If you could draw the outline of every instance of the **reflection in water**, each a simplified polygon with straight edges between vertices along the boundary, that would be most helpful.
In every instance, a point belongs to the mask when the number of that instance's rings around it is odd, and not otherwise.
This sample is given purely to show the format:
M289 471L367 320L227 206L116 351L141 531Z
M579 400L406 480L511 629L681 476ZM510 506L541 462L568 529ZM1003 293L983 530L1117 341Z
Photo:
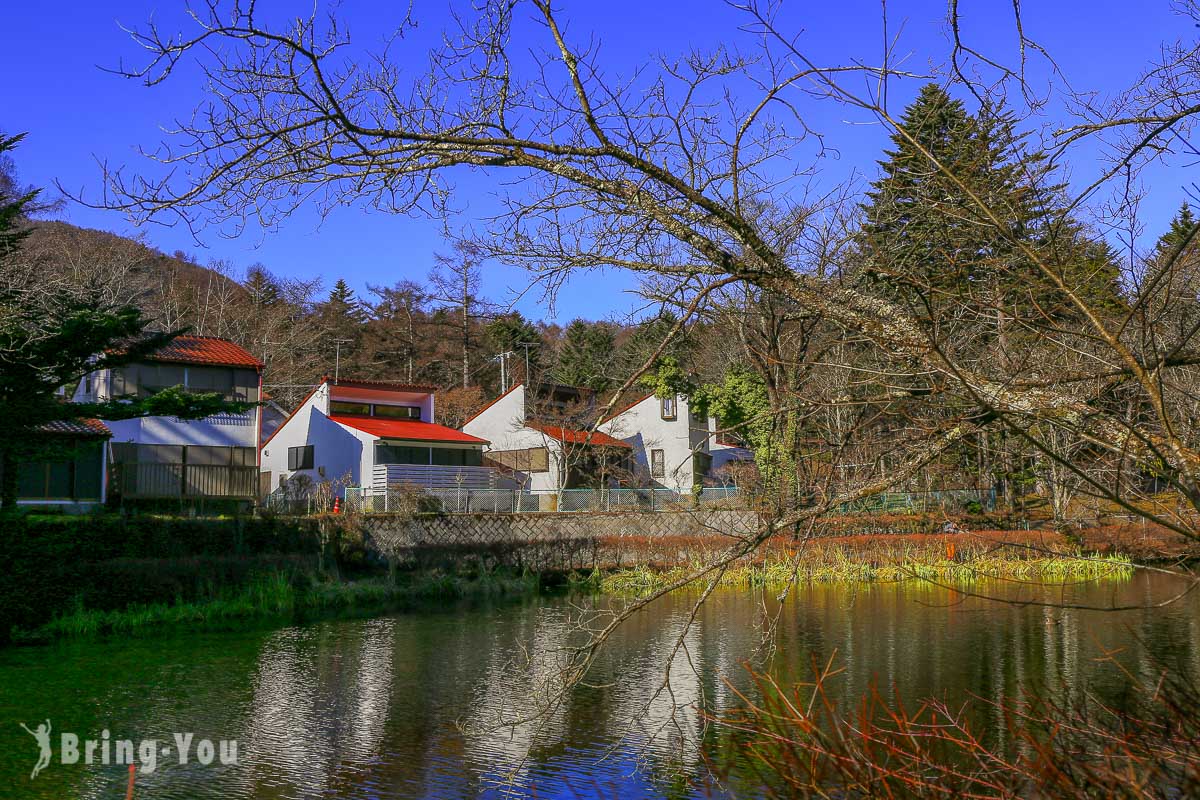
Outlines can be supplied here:
M1030 686L1074 694L1086 690L1118 703L1126 680L1101 660L1118 649L1122 663L1143 680L1154 680L1165 661L1176 669L1200 670L1200 600L1192 598L1171 607L1111 614L990 602L922 584L800 587L780 609L771 597L732 591L714 596L688 625L695 596L673 596L617 631L585 684L547 705L568 648L578 642L579 604L602 611L617 601L544 598L517 605L450 609L353 621L322 622L282 629L0 651L0 796L123 798L124 768L53 764L32 783L27 778L37 751L16 723L52 718L56 730L96 737L105 726L121 737L169 739L175 731L239 740L241 761L237 766L181 766L163 758L156 773L138 778L146 798L449 798L519 796L650 796L674 792L679 775L702 776L704 761L729 739L701 725L700 708L718 715L735 700L723 677L744 690L748 683L742 665L748 659L786 681L811 679L813 667L834 658L845 670L833 690L845 698L898 686L905 700L934 695L962 699L972 694L997 701ZM1126 582L1075 586L989 585L986 591L1019 600L1104 603L1155 602L1176 589L1170 578L1143 573ZM1000 742L1008 734L999 713L981 704L976 717ZM779 612L770 647L764 647L764 617Z

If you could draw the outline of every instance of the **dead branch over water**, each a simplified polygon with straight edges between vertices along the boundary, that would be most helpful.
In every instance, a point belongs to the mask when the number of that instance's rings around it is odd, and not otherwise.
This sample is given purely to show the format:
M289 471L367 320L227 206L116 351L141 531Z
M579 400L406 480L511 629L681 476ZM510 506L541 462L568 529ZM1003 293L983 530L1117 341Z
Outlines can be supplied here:
M930 89L921 113L900 114L892 97L921 76L901 69L890 9L882 5L880 52L819 61L773 6L752 0L738 7L727 41L638 68L608 62L604 48L566 24L570 12L545 2L487 3L457 18L419 76L408 70L416 20L405 18L378 52L357 51L334 11L279 24L261 18L255 5L208 0L181 35L149 26L131 31L147 59L120 72L149 84L184 83L199 69L207 100L149 155L154 163L141 171L107 170L102 204L138 219L236 233L251 223L269 228L302 206L367 205L385 213L450 214L454 176L466 168L492 178L505 191L503 209L470 245L476 255L526 267L550 293L576 272L605 268L635 272L648 298L682 315L638 372L651 373L669 340L689 325L720 333L709 355L719 371L737 365L761 388L766 402L743 413L726 431L756 439L768 502L763 526L695 569L593 625L584 644L562 648L557 692L584 680L599 648L622 623L671 591L698 581L709 593L723 572L774 536L795 537L800 551L836 508L892 488L917 489L996 476L1009 502L1035 483L1063 522L1080 506L1112 507L1185 536L1200 539L1199 244L1192 224L1148 252L1117 253L1100 233L1113 220L1137 230L1138 171L1186 150L1199 107L1200 56L1191 44L1170 44L1121 95L1106 102L1067 81L1014 2L1011 16L1018 43L1012 52L987 55L961 31L959 2L949 6L941 98ZM901 157L867 192L854 183L818 190L821 157L836 147L836 134L811 122L827 107L887 131ZM1067 188L1061 172L1078 146L1101 139L1113 158ZM953 94L973 103L946 135L926 136L928 117L967 108ZM1051 102L1028 77L1036 66L1064 102ZM916 206L904 202L914 185L937 187ZM1053 132L1037 142L1028 133L1040 122ZM610 410L634 387L636 374L609 403ZM686 624L671 652L686 655ZM672 691L668 663L661 691Z

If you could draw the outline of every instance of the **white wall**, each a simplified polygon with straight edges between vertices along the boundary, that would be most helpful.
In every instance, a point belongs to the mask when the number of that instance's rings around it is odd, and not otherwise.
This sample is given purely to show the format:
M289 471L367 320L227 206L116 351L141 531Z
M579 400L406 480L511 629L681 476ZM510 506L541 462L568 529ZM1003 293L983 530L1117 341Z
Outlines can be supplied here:
M130 420L104 421L113 432L112 443L258 447L259 417L261 409L257 407L239 414L221 414L201 420L181 420L171 417L149 417ZM82 381L73 396L73 401L106 400L111 397L111 370L102 370L89 376ZM90 393L84 391L89 379L94 390Z
M202 420L181 420L170 417L149 417L130 420L104 421L113 432L112 443L193 445L257 447L258 431L257 409L240 414L222 414Z
M281 476L289 478L296 474L306 474L316 483L326 480L338 480L348 473L352 485L360 485L364 475L370 475L373 443L376 437L357 431L352 431L328 419L327 413L329 396L327 384L323 384L310 396L264 447L261 454L261 471L270 473L270 491L279 488ZM313 469L294 472L288 469L288 448L313 444Z
M753 451L746 448L735 446L718 444L714 441L711 447L711 451L713 458L713 463L712 468L714 472L723 466L731 462L740 460L745 461L754 461L754 456Z
M708 422L700 423L692 421L687 400L682 396L676 396L676 417L672 421L661 418L661 400L651 395L602 424L599 429L630 444L634 451L634 458L641 478L667 488L685 492L691 490L693 481L693 451L705 453L709 452ZM657 478L651 478L650 457L653 449L664 450L665 476Z
M561 487L563 454L561 445L557 441L534 429L524 426L526 387L520 384L462 427L463 432L489 441L490 445L485 448L485 453L492 451L546 447L549 454L549 470L545 472L519 473L519 477L526 481L525 488L533 490L557 491Z

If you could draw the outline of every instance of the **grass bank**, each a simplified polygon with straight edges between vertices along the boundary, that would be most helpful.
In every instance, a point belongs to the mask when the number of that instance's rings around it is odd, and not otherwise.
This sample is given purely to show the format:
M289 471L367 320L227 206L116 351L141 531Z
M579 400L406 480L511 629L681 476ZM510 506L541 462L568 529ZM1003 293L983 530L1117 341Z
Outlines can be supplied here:
M14 642L35 643L67 638L83 638L110 635L136 635L169 628L195 630L224 629L256 621L267 622L289 621L329 613L368 613L415 606L435 601L527 595L540 591L539 576L498 571L461 575L433 570L399 574L395 580L379 577L343 582L325 582L293 577L281 572L258 575L242 586L211 590L210 596L166 603L134 604L119 610L91 610L78 601L74 607L35 629L15 631Z
M1077 550L1056 552L1022 547L991 546L970 540L956 541L949 548L944 537L936 537L936 541L912 542L900 540L860 542L814 543L800 550L772 549L760 558L732 564L719 579L719 586L737 588L778 588L795 581L802 583L847 584L930 580L943 583L963 584L980 580L997 579L1062 582L1129 578L1135 567L1130 557L1118 553L1088 554ZM688 565L639 566L592 574L575 582L578 589L617 594L646 594L670 585L713 561L698 558Z

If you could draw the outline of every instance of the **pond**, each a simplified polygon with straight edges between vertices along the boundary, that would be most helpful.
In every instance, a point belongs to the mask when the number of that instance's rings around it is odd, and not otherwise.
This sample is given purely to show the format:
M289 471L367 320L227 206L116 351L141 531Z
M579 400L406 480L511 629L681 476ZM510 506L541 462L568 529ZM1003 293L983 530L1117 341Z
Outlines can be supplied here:
M845 669L833 690L854 698L872 685L898 687L903 697L998 697L1031 685L1118 698L1127 680L1101 657L1115 650L1135 675L1155 676L1162 661L1180 669L1200 669L1200 598L1190 596L1166 608L1103 612L1000 603L921 583L801 587L783 602L751 591L723 591L710 598L682 638L685 647L670 668L670 692L661 691L667 657L685 629L696 595L671 596L621 628L603 651L588 682L545 710L541 724L496 725L527 715L554 674L555 655L578 635L579 613L620 604L621 599L550 596L503 604L448 607L365 619L322 621L276 629L83 642L0 651L0 797L124 798L128 768L100 762L106 729L112 742L154 740L156 750L176 744L174 734L193 734L187 764L158 752L154 771L136 776L135 798L272 798L665 797L707 793L692 781L726 738L700 726L696 706L719 712L737 700L730 686L747 687L747 659L786 680L810 677L812 663L833 658ZM1007 598L1102 605L1151 604L1177 592L1181 583L1169 576L1141 571L1126 579L1073 585L976 583L975 590ZM54 757L32 781L39 745L18 723L32 727L49 718ZM59 734L80 737L80 763L62 763ZM237 741L237 763L220 764L221 739ZM212 764L197 763L198 742L214 742ZM101 742L91 766L81 756L87 739ZM1003 726L982 712L981 724L1003 737Z

